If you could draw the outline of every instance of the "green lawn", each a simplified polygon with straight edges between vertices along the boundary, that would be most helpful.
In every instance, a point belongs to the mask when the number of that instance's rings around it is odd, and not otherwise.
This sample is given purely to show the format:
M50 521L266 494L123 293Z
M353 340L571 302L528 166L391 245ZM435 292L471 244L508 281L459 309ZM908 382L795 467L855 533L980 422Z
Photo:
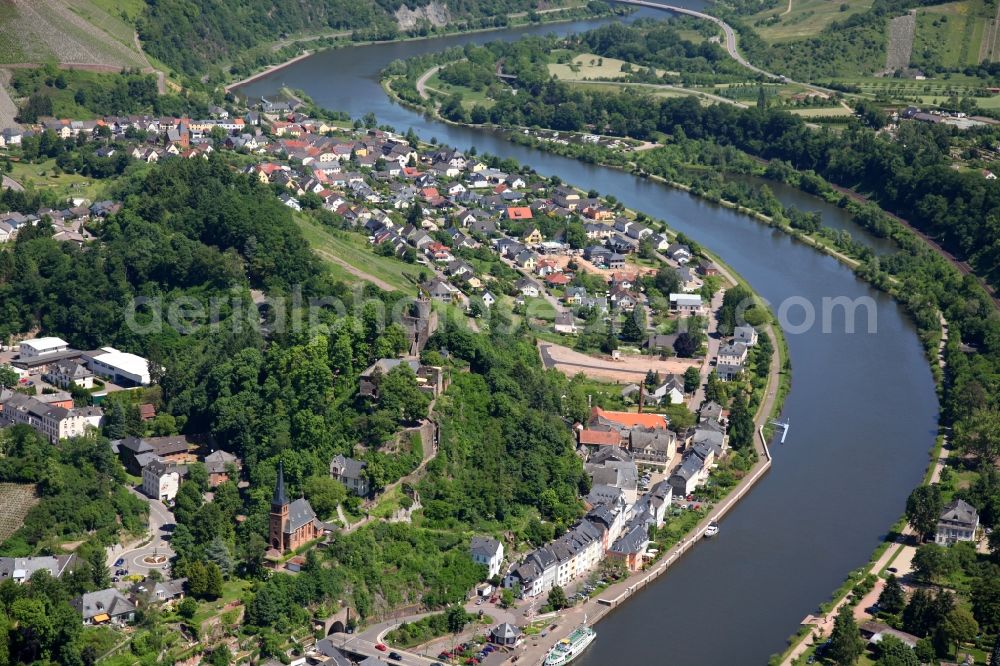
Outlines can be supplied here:
M13 169L9 176L27 187L31 186L39 190L52 190L64 197L82 197L92 201L99 200L105 188L105 184L101 181L78 174L60 173L54 173L55 159L48 159L38 163L31 163L21 162L12 164Z
M603 79L615 79L625 77L626 73L622 71L623 66L628 65L635 69L643 68L623 60L607 57L602 57L588 52L574 57L570 64L550 63L548 69L550 74L562 80ZM665 73L677 74L660 69L656 69L656 75L661 75Z
M868 10L873 4L872 0L848 0L844 2L837 2L833 0L791 0L791 11L786 14L788 2L782 0L777 7L753 15L748 21L763 39L772 42L792 40L814 36L834 21L842 21L853 14Z
M528 296L525 300L525 314L533 319L539 319L550 322L555 320L556 311L552 304L542 297L534 298Z
M192 621L193 624L198 625L219 614L226 604L241 599L244 592L252 585L247 581L235 579L223 582L223 592L220 598L211 602L203 602L199 604L199 608Z
M305 238L321 257L326 259L333 275L348 282L356 282L361 278L336 262L333 258L340 259L359 271L383 281L399 290L412 291L418 282L421 271L430 272L418 265L406 263L396 258L377 255L364 237L357 233L333 230L321 225L305 214L296 214L294 217Z
M463 107L470 108L478 104L488 108L494 104L494 101L488 97L487 89L479 90L475 90L469 87L452 85L440 79L437 73L428 79L426 83L427 89L445 95L449 95L456 93L461 94Z

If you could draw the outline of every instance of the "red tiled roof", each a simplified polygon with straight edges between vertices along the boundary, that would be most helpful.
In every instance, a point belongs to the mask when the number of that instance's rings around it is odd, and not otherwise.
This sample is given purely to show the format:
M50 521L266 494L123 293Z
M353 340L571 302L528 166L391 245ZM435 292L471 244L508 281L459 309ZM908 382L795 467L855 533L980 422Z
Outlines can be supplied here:
M532 219L533 215L530 207L508 207L507 212L508 218L513 220L526 219Z
M584 445L611 446L619 446L621 443L621 435L615 430L604 431L585 429L579 432L579 444Z
M667 419L663 415L657 414L624 412L614 411L606 411L598 407L594 407L591 412L591 418L602 418L619 424L626 427L642 426L648 428L667 428Z

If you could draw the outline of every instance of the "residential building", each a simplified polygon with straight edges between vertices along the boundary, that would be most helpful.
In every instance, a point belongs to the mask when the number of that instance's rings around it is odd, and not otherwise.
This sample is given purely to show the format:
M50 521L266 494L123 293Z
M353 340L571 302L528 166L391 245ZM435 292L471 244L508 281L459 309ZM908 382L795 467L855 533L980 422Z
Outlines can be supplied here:
M184 436L172 436L139 438L131 436L111 443L126 469L131 475L140 476L145 466L156 460L162 460L168 462L181 462L191 449L191 445Z
M339 454L330 461L330 476L334 479L341 482L350 490L360 497L367 497L370 492L370 483L364 471L367 463Z
M649 529L644 521L634 521L629 523L624 532L612 545L608 552L608 557L619 559L624 561L629 571L634 572L639 571L642 567L645 552L649 544Z
M666 251L667 256L669 257L679 264L685 264L691 260L693 255L688 247L684 245L675 243L669 246Z
M122 625L134 620L135 605L130 601L115 588L109 588L103 590L85 593L69 602L81 614L84 625L94 625L109 624Z
M47 372L42 376L50 383L61 388L68 388L72 385L85 389L93 389L94 373L76 360L70 359L61 359L49 366Z
M554 329L556 333L565 334L575 334L577 330L574 317L572 313L567 312L557 314L554 321Z
M472 538L470 548L472 558L476 563L486 565L488 572L487 578L491 578L499 574L501 565L504 558L504 551L503 544L499 541L491 537L485 537L477 536Z
M515 288L520 292L522 296L529 297L539 297L542 291L539 285L529 278L520 278L515 284Z
M605 446L598 449L590 455L585 465L585 470L591 477L593 484L615 487L622 489L627 503L632 504L636 501L638 494L638 471L636 463L630 453L621 448Z
M974 541L979 522L979 517L976 509L962 499L956 499L945 506L939 518L935 535L935 543L942 545L949 545L961 541Z
M628 429L638 426L651 429L658 428L666 429L668 422L664 415L659 414L607 411L595 406L591 411L591 416L589 422L590 426L605 425L621 430Z
M461 293L458 289L447 282L439 278L435 278L423 287L432 299L441 302L449 303Z
M241 467L241 462L238 457L223 450L217 450L204 457L203 462L208 473L210 487L215 487L230 480L235 480L230 478L230 470L238 473Z
M28 396L20 393L6 393L0 405L0 414L6 422L13 425L22 424L28 425L49 439L52 444L60 440L84 435L88 428L99 426L102 412L99 407L76 408L68 408L47 403L37 397Z
M160 460L154 460L142 468L142 490L148 497L165 502L172 502L176 496L179 487L181 472L178 467Z
M672 431L664 429L648 429L637 427L629 431L629 450L637 461L662 465L666 465L670 463L677 449L677 437Z
M708 470L704 460L700 456L690 453L684 457L681 464L674 471L667 480L674 496L685 497L691 494L708 477Z
M747 325L734 327L734 342L744 344L751 347L757 343L758 337L758 332L753 326Z
M699 315L704 313L705 309L700 295L696 294L670 293L669 298L672 308L678 313L682 315Z
M737 342L721 346L718 353L718 364L741 366L746 362L748 354L748 348L746 344L742 342Z
M28 557L24 558L0 557L0 584L5 580L11 580L20 584L27 582L37 571L45 570L54 578L59 578L64 574L74 569L78 562L76 555L70 554L69 555Z
M529 554L521 564L511 570L504 581L505 588L520 584L522 598L528 598L545 593L555 585L564 586L590 571L597 565L603 554L603 537L601 528L591 521L582 520L561 537Z
M657 401L668 404L681 404L684 400L684 384L682 379L672 374L665 382L650 392L650 396Z

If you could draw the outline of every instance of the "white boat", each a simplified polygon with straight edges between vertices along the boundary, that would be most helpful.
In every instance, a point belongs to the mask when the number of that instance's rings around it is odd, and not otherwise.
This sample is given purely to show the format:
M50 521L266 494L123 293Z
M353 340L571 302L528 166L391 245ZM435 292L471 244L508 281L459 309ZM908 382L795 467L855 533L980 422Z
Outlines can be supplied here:
M544 666L561 666L568 664L581 654L593 641L596 637L596 632L592 629L583 624L572 632L569 636L561 640L548 652L544 661Z
M719 531L719 526L717 522L712 521L705 530L704 535L706 537L712 537L716 535Z

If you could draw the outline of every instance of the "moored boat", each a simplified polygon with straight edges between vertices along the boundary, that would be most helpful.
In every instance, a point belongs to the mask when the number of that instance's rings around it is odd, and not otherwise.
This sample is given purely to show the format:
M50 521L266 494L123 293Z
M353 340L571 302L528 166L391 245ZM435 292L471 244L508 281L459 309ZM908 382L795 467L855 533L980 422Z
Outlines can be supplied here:
M568 636L560 641L548 652L544 661L544 666L562 666L571 662L585 650L596 637L596 632L591 628L583 624L575 630Z

